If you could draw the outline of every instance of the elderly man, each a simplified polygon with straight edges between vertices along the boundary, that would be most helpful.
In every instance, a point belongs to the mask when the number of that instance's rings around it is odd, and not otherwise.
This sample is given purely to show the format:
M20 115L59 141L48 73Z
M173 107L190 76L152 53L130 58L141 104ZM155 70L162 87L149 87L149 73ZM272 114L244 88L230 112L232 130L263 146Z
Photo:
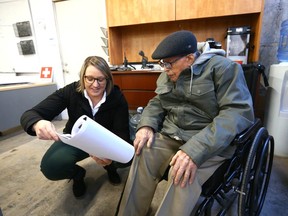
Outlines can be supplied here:
M167 167L171 166L168 178L168 184L165 194L155 215L190 215L199 198L203 184L223 162L226 159L231 157L236 147L229 145L234 137L253 123L254 119L252 100L240 65L224 57L226 51L219 49L210 49L208 42L198 43L193 33L189 31L182 30L168 35L157 47L152 55L152 59L160 59L159 63L164 70L157 80L156 96L150 100L143 112L134 143L136 154L131 167L120 205L118 215L131 216L146 215L148 211L158 183L161 179Z

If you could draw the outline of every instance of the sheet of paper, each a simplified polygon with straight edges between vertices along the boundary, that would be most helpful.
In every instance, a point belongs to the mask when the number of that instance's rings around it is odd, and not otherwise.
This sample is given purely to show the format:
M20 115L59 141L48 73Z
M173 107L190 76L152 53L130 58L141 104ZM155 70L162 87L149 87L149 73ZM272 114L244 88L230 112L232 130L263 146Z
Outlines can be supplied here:
M78 148L86 152L91 155L102 158L106 158L123 163L129 162L132 158L134 154L134 147L128 143L87 116L83 115L76 121L72 129L71 135L69 134L58 134L61 141L65 143Z

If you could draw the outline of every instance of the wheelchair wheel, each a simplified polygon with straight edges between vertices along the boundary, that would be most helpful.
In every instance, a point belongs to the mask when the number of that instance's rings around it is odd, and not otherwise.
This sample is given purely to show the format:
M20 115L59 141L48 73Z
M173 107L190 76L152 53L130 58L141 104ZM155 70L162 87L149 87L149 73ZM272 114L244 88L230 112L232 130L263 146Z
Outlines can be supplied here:
M238 216L244 216L248 215L251 216L257 216L260 214L265 198L270 178L273 160L274 150L274 140L272 136L269 136L268 131L264 127L260 128L255 137L251 147L249 153L245 166L243 176L241 183L240 193L238 203Z

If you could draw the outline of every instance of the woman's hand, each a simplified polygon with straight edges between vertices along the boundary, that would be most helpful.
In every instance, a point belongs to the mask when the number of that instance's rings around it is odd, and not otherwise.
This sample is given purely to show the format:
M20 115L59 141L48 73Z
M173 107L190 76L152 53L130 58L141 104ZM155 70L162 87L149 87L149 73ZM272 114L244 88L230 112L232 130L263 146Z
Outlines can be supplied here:
M183 189L187 184L187 183L192 184L194 180L197 169L197 167L195 163L192 160L189 155L187 155L184 151L180 150L173 156L173 157L170 163L170 164L172 171L171 176L172 174L173 182L176 186L177 185L180 183L180 185Z
M152 128L148 127L142 127L137 131L134 142L134 148L137 156L141 154L141 151L144 145L147 143L147 147L150 148L154 140L154 132Z
M33 127L34 131L35 131L38 138L44 140L53 140L58 141L59 139L58 135L57 135L55 127L52 123L52 122L45 120L40 120L34 124Z
M111 164L112 162L112 160L108 159L99 158L95 156L90 155L91 158L96 161L96 163L102 166L106 166Z

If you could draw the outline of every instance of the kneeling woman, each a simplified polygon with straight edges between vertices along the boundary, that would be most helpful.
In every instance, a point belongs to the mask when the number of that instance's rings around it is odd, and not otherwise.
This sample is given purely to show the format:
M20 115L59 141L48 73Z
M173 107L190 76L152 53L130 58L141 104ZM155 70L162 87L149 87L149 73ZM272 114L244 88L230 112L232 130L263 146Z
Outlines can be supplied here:
M64 110L67 109L68 113L68 120L63 132L70 134L73 126L77 119L83 115L87 115L106 128L126 141L130 143L129 134L129 114L127 101L117 86L114 86L111 72L107 63L103 58L96 56L89 56L84 62L80 72L80 80L70 84L56 91L34 107L24 112L21 118L21 124L25 131L30 135L37 136L39 139L55 141L44 155L41 164L41 170L46 177L51 180L73 179L73 192L75 197L80 197L84 195L86 191L86 187L84 179L86 172L84 168L75 163L89 157L89 154L79 149L66 144L60 141L58 137L54 126L51 121ZM98 164L104 167L107 171L110 182L115 185L121 183L121 179L116 170L119 167L124 167L130 164L121 164L107 159L103 159L92 157Z

